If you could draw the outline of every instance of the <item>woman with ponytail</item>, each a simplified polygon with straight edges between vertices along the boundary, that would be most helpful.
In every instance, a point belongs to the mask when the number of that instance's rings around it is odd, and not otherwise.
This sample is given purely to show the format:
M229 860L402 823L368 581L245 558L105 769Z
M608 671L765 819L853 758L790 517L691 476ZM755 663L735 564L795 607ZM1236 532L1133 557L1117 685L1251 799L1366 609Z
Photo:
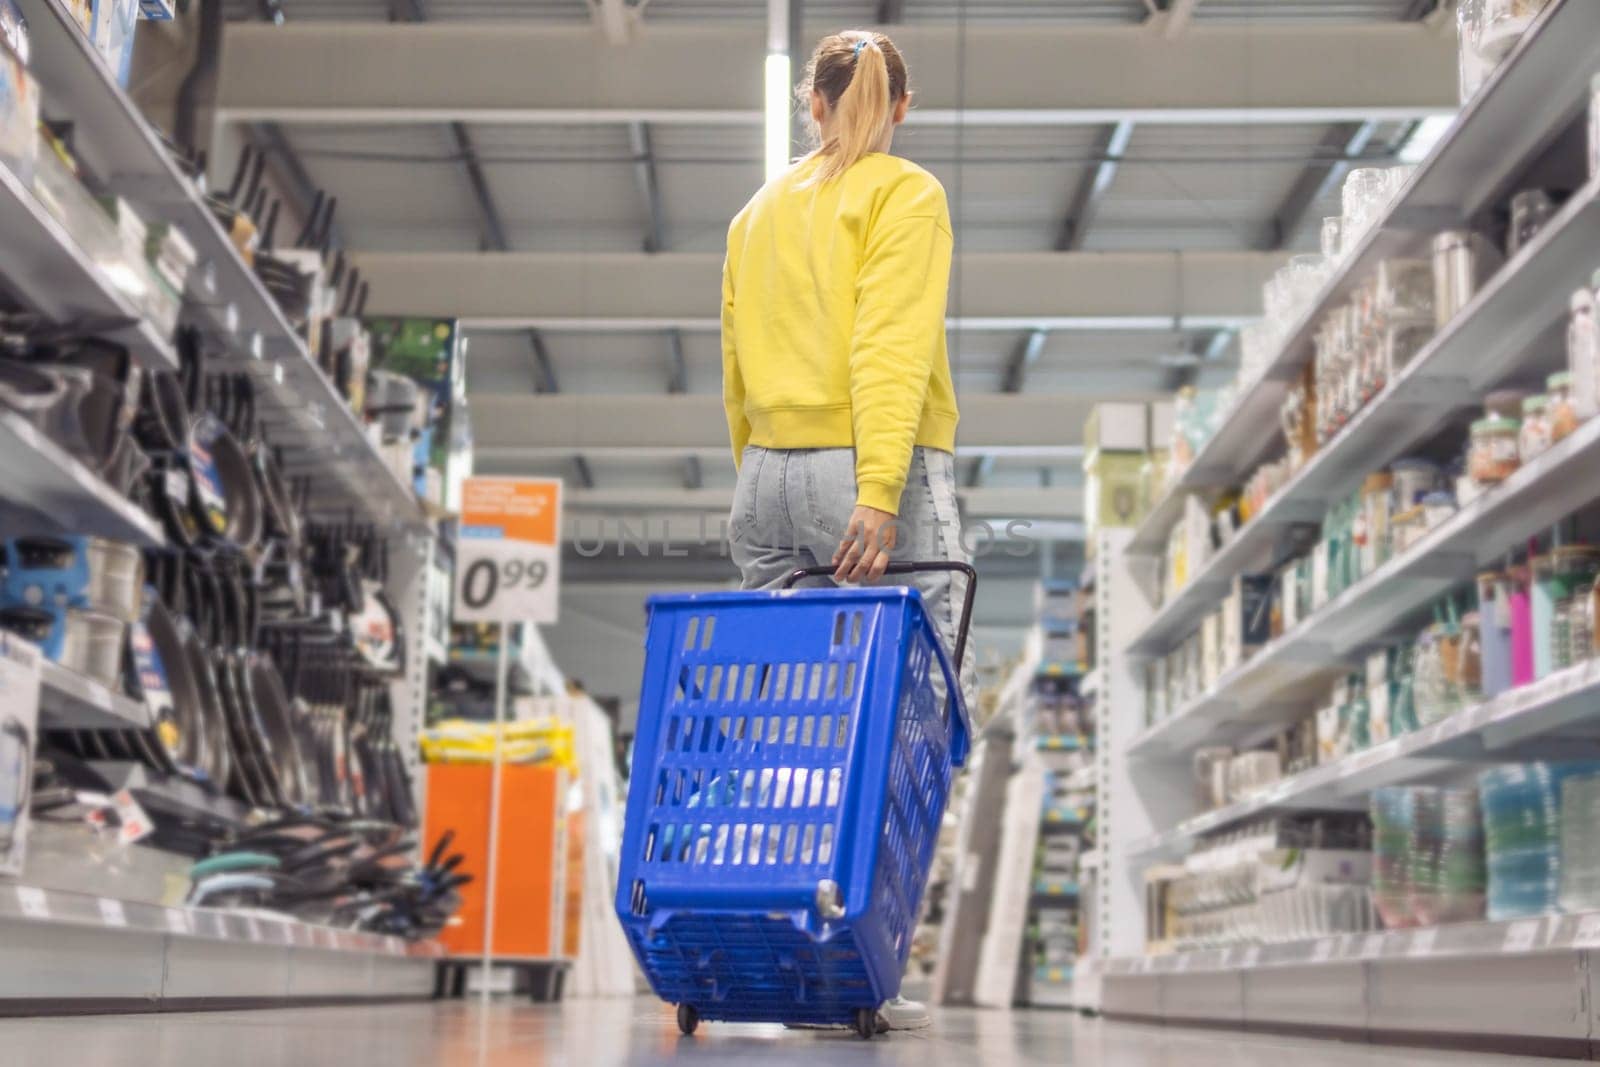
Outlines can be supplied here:
M837 582L877 582L893 556L909 560L964 559L956 503L953 448L958 415L947 355L944 323L953 239L944 189L927 171L888 152L911 103L906 63L889 37L870 31L848 31L823 38L808 65L800 96L811 117L817 148L762 187L731 224L723 280L722 335L725 404L738 476L728 539L746 589L775 588L796 568L830 563ZM939 572L915 576L926 610L952 650L963 578ZM927 1025L923 1006L898 999L882 1008L883 1020L894 1029Z

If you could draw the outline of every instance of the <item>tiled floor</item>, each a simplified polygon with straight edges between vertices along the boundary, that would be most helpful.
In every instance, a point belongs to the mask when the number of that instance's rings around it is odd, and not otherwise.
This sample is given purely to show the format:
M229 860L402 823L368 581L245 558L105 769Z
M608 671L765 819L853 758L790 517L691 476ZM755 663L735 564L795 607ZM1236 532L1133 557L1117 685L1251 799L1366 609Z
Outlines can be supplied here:
M1092 1020L1064 1012L1030 1011L1007 1012L939 1011L932 1030L862 1041L843 1033L787 1031L780 1027L704 1024L695 1038L680 1038L668 1010L648 1000L589 1000L550 1006L506 1002L481 1015L475 1002L197 1014L0 1021L0 1066L14 1067L425 1067L609 1067L699 1063L767 1067L876 1064L910 1067L1020 1067L1024 1065L1127 1067L1359 1067L1376 1064L1446 1067L1479 1063L1501 1067L1558 1061L1409 1050L1217 1032L1162 1029Z

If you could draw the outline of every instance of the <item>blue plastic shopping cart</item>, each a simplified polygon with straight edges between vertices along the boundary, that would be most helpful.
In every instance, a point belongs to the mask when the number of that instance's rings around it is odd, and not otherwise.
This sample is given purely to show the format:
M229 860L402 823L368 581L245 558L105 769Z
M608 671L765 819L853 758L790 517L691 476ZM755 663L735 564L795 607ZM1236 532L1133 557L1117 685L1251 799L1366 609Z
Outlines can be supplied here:
M891 563L890 573L942 569L966 574L966 590L952 666L914 589L889 587L738 592L651 597L634 763L620 863L616 910L656 995L676 1006L680 1030L692 1034L701 1019L853 1025L862 1038L873 1036L878 1006L898 993L955 767L965 764L971 733L957 675L970 622L977 575L966 563ZM795 571L788 583L830 571L831 567Z

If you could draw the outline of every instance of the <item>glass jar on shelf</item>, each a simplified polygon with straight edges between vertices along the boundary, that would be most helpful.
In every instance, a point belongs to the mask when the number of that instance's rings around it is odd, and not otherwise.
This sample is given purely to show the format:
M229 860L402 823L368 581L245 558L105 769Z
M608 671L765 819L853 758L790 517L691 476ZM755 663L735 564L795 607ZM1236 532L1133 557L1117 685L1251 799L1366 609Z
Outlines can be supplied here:
M1468 463L1468 475L1479 486L1495 485L1511 476L1520 466L1519 422L1513 419L1497 418L1485 418L1472 423Z
M1524 398L1521 426L1519 433L1519 458L1524 466L1551 448L1552 440L1547 398L1541 394Z
M1579 421L1573 404L1572 393L1572 375L1566 371L1549 376L1547 380L1547 410L1550 426L1552 443L1560 441L1576 430Z
M1556 199L1544 189L1529 189L1518 192L1510 201L1511 221L1507 237L1507 257L1513 257L1534 240L1557 212Z
M1497 64L1506 57L1548 4L1549 0L1483 0L1481 27L1478 34L1478 47L1480 52Z

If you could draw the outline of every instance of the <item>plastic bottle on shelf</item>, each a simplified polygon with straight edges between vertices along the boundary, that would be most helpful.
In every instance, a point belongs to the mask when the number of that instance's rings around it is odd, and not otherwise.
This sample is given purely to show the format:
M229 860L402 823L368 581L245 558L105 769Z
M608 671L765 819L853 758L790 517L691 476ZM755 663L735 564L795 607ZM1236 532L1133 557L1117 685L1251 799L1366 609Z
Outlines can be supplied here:
M1588 125L1589 174L1592 179L1600 175L1600 73L1596 73L1591 82L1591 92L1589 104Z
M1595 311L1595 292L1589 288L1581 288L1571 295L1567 340L1568 369L1571 376L1571 404L1574 415L1580 422L1600 413L1600 331L1597 327Z

